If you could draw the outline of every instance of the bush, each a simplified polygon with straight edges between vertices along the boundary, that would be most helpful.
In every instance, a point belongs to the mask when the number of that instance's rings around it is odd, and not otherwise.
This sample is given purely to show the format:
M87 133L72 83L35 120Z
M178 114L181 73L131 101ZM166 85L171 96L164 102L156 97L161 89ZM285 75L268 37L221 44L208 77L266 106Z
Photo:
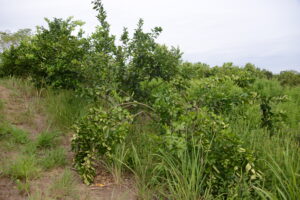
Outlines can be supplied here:
M185 79L199 79L204 78L210 76L211 76L211 70L209 66L209 65L201 63L195 63L195 64L187 62L185 62L180 65L179 70L180 75Z
M212 68L211 73L215 76L221 77L226 76L230 77L239 87L246 88L251 85L252 85L255 80L257 77L252 73L239 67L235 66L233 66L233 63L224 63L222 67L215 66L217 67Z
M2 75L7 76L11 75L20 76L32 76L34 81L37 86L49 85L58 88L76 88L82 80L81 72L83 67L82 62L87 52L88 46L88 41L82 37L83 32L80 30L76 36L72 35L75 29L83 24L81 21L72 21L72 17L65 20L54 18L53 21L46 19L49 28L42 27L38 27L37 34L28 41L24 41L17 47L13 46L2 54L2 68L1 66Z
M251 151L245 149L241 140L228 128L228 124L224 123L221 117L204 110L196 110L183 114L178 121L174 121L170 126L165 126L164 146L168 152L172 152L174 156L179 156L185 152L193 152L193 150L198 149L201 153L201 158L199 161L199 171L201 171L200 167L204 165L203 171L205 179L202 184L204 188L210 188L215 196L224 193L228 193L229 190L236 185L240 177L244 176L248 182L259 180L260 174L254 167L255 157Z
M300 73L299 73L296 71L283 71L278 75L278 79L283 86L296 86L300 85Z
M124 44L123 47L123 52L125 52L123 57L123 61L128 64L126 71L123 69L122 81L123 89L129 91L130 93L134 93L136 99L139 99L141 92L140 86L140 82L145 81L151 81L152 79L159 78L166 81L170 81L178 72L178 67L181 61L181 53L179 49L173 48L170 49L164 45L160 45L154 40L158 37L162 30L160 27L156 27L149 33L143 32L143 20L140 20L137 28L132 39L128 38L128 33L125 31L122 38Z
M35 65L35 61L34 58L30 52L31 52L31 43L28 41L21 41L20 45L18 46L12 46L8 49L5 50L0 56L1 61L0 70L0 77L9 76L26 77L31 75L33 66Z
M247 101L249 97L247 93L241 88L237 86L231 78L227 77L211 77L198 80L194 80L190 81L190 86L187 90L187 94L188 100L195 103L199 107L207 106L211 110L217 113L224 113L229 111L236 105L242 104L243 102Z
M78 171L86 184L92 183L95 175L95 160L102 156L106 156L108 159L111 155L111 152L114 151L117 145L123 143L127 134L129 133L130 124L132 120L131 115L125 110L120 107L114 107L107 111L106 111L101 108L92 108L89 113L78 122L75 126L75 133L72 140L72 149L75 153L75 167Z
M151 81L147 81L141 82L141 93L143 97L143 98L148 104L152 106L154 113L159 116L159 120L161 124L168 124L173 120L177 119L177 118L180 114L182 111L183 104L184 102L179 94L173 84L168 82L161 79L152 79Z

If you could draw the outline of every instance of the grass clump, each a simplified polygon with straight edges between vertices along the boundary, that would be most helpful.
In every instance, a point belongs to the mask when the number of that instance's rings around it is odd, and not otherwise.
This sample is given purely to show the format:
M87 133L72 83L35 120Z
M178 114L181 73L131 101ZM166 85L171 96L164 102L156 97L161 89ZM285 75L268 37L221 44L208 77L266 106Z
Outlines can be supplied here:
M4 113L3 115L4 104L2 100L0 98L0 120L4 120Z
M36 157L32 155L22 155L13 161L8 163L8 165L4 171L4 174L14 179L27 180L32 179L38 177L40 170L40 169L38 165Z
M25 131L17 128L7 123L0 123L0 140L6 138L10 143L15 144L25 144L29 142L30 141L28 135L29 134Z
M3 139L8 137L10 133L11 127L6 123L2 122L1 124L0 122L0 140L4 140Z
M204 171L205 169L205 156L201 150L195 148L190 152L185 152L179 156L180 159L169 154L164 151L160 156L162 161L161 165L162 173L166 175L163 179L163 186L165 189L161 191L163 197L167 199L188 200L200 199L209 191L208 187L205 191L204 188L205 188L203 184L206 179ZM202 194L203 196L199 196Z
M21 194L29 194L30 192L30 183L27 181L20 181L18 178L16 181L17 188Z
M39 134L36 139L36 144L37 148L42 149L47 149L52 148L56 146L57 146L58 142L58 138L59 134L56 132L43 132Z
M13 127L11 129L11 141L16 144L25 144L29 142L30 141L28 135L28 133L26 131Z
M69 169L66 169L62 174L61 176L54 180L54 181L50 189L51 197L53 197L55 199L68 199L69 196L69 199L78 199L78 197L76 193L76 187L75 180L72 173Z
M47 170L56 167L62 167L66 165L67 163L66 157L66 153L64 149L62 148L59 148L51 150L47 152L46 152L45 156L40 160L40 164L43 168L43 169Z
M52 123L52 126L56 126L61 128L62 129L70 129L70 128L75 122L77 120L86 112L87 102L82 98L75 96L74 91L68 91L64 90L58 91L60 92L48 90L46 93L44 100L45 109L48 115L48 116Z

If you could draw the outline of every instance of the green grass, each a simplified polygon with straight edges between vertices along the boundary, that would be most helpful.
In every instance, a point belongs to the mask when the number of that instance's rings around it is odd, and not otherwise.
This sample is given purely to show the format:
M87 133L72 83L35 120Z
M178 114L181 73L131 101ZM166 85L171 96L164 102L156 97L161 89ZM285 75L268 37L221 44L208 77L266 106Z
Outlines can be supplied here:
M24 79L13 77L8 77L6 78L1 78L0 80L0 84L8 88L13 91L15 95L21 96L30 97L36 96L39 92L40 91L36 88L34 86L30 80L32 79L30 78Z
M29 98L31 99L31 103L25 112L21 114L17 120L22 121L32 118L34 112L41 112L46 113L48 117L49 127L60 128L64 130L69 130L76 120L80 117L85 113L88 106L88 102L83 98L76 96L74 91L62 90L59 91L55 90L55 91L50 88L44 89L36 89L31 81L31 78L23 79L12 77L0 79L0 84L5 86L13 91L13 95L16 95L16 97ZM1 117L1 110L0 115Z
M200 149L193 148L192 152L185 152L177 157L172 156L172 155L165 152L158 156L162 159L159 167L160 173L165 175L162 178L161 182L163 186L163 190L160 191L162 196L167 199L186 200L207 199L206 194L209 193L209 188L204 190L203 184L205 184L205 177L204 173L205 167L205 163L201 163L201 161L206 161L205 156Z
M37 159L35 156L31 155L20 155L19 157L14 160L7 163L5 164L7 165L5 169L4 170L4 174L14 179L27 180L25 181L35 178L37 178L40 172L40 169L38 165Z
M4 139L9 137L11 134L10 135L11 131L11 127L8 123L4 122L0 122L0 141Z
M54 127L58 127L64 130L69 130L76 120L80 118L86 111L86 110L88 103L82 98L76 96L74 92L75 91L68 91L62 90L58 92L56 91L47 90L44 100L44 102L45 110L48 115L48 117Z
M39 162L43 169L48 170L57 167L62 167L66 165L67 164L66 155L65 149L61 148L56 148L58 149L54 149L47 151L43 157Z
M11 143L11 145L22 145L28 143L29 141L28 133L27 132L9 124L5 122L1 122L3 123L0 123L0 140L6 139L7 142Z
M3 121L4 119L4 115L3 111L4 107L4 103L0 98L0 120Z
M254 126L259 122L259 117L255 119L249 120L249 118L241 119L236 118L231 123L234 132L239 134L246 145L256 153L258 159L256 164L263 174L263 181L261 185L254 186L256 193L261 197L256 197L261 199L280 200L284 199L294 200L299 199L300 193L299 194L300 182L300 162L298 158L300 154L300 147L298 139L300 127L300 114L299 88L285 88L284 93L289 96L289 100L274 106L274 110L283 110L287 113L287 118L284 125L277 131L277 135L270 137L267 130L262 129L258 126ZM259 116L259 110L253 110L250 116ZM272 93L272 89L267 92Z
M30 185L29 181L20 181L18 178L16 181L17 188L21 194L26 194L27 196L30 192Z
M278 136L268 140L264 140L261 142L257 141L256 144L257 151L261 153L262 162L262 166L264 169L264 174L265 180L264 187L260 188L256 187L256 191L265 199L286 199L295 200L299 198L300 194L300 163L299 156L300 152L299 145L295 143L294 139L288 136L286 137Z
M123 183L123 178L122 176L125 171L124 169L126 168L126 162L128 151L128 150L125 144L120 144L122 145L118 145L113 153L114 156L111 158L113 159L105 162L104 160L104 164L107 170L112 174L114 178L114 182L117 184L119 184Z
M50 186L50 191L51 197L53 197L55 199L67 199L67 197L71 197L71 199L78 199L78 196L76 192L76 187L75 180L71 171L67 169L62 173L62 175L61 176L55 179L51 187Z
M15 144L25 144L29 142L28 132L27 134L27 132L17 128L13 127L12 127L10 131L11 137L11 141Z
M57 146L59 142L59 133L57 132L43 132L39 134L36 139L36 144L37 148L42 149L47 149L52 148Z

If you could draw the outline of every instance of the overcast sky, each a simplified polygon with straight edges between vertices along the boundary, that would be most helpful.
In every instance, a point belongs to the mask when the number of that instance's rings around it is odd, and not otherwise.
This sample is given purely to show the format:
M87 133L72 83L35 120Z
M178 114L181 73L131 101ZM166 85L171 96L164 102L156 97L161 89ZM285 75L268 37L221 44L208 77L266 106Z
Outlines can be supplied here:
M184 60L195 62L202 62L212 65L221 65L225 62L232 62L237 65L243 65L248 62L254 63L258 67L267 69L277 73L282 70L292 69L300 71L300 0L184 0L107 0L102 0L107 11L113 34L119 35L124 26L134 29L139 18L143 18L145 22L145 28L149 29L155 26L161 26L164 30L159 41L168 45L179 46L184 53ZM8 30L15 31L21 28L30 28L35 29L35 25L45 25L43 18L59 17L64 18L71 16L86 22L84 29L90 34L98 24L90 0L0 0L0 30Z

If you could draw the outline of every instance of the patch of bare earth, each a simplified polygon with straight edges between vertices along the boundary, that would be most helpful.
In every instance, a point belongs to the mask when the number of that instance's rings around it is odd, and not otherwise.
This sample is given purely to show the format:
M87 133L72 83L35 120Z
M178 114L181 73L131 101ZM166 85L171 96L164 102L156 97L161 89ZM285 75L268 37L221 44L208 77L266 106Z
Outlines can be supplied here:
M31 138L33 139L40 133L47 130L49 126L46 115L41 110L32 107L37 99L37 97L19 94L14 91L0 85L0 98L4 105L4 114L6 120L17 127L30 133ZM62 199L94 200L133 200L137 199L133 190L132 181L125 179L125 184L115 184L112 176L102 168L99 171L94 185L89 186L84 185L77 173L73 173L75 182L77 195L74 195L74 198L70 197L66 197ZM38 193L39 194L37 199L43 200L50 196L51 191L49 187L53 184L54 180L63 173L64 169L58 168L46 172L42 172L38 179L32 180L30 182L30 194L33 195ZM24 194L20 194L15 183L10 179L0 175L0 200L22 200L27 198ZM70 134L63 139L62 145L68 153L67 155L69 163L67 167L71 169L72 155L70 148Z
M24 196L20 194L15 184L11 179L4 177L0 177L0 200L24 200Z

